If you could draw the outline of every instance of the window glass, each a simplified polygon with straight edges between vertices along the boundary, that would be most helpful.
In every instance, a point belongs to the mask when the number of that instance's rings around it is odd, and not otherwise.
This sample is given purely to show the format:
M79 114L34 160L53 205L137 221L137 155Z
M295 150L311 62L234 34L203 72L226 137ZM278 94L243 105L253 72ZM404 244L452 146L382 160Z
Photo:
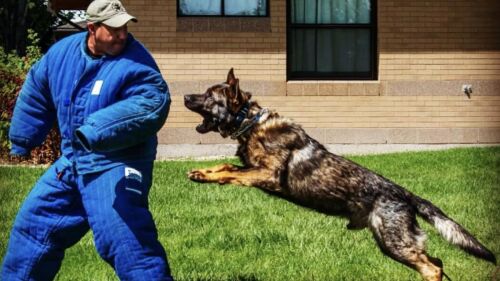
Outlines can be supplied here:
M288 53L287 57L288 79L376 79L376 25L371 18L374 13L371 0L289 0L290 8L290 20L288 28Z
M179 10L179 14L183 16L267 16L267 10L268 0L178 0Z
M292 17L292 22L295 23L316 23L316 1L300 0L292 0L292 5L291 9Z
M294 51L291 58L292 64L292 70L297 71L315 71L315 30L309 29L296 29L291 33L291 37L292 47Z
M238 0L225 0L224 6L225 10L225 15L229 15L258 16L266 16L266 0L248 0L244 1Z
M344 23L370 23L370 0L319 0L315 1L307 0L292 0L291 10L292 14L292 22L295 23L329 24Z
M179 7L181 15L221 15L221 0L179 0Z
M317 72L366 72L370 71L370 34L369 30L364 30L360 29L356 30L340 29L327 29L323 30L318 30L317 37Z

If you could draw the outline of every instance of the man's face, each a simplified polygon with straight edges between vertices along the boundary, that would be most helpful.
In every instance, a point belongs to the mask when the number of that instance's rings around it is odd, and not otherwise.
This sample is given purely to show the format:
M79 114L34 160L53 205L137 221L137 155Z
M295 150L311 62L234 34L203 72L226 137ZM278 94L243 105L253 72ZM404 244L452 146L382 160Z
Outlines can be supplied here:
M126 23L124 26L116 28L111 27L104 24L93 24L93 29L89 25L90 35L94 37L95 46L94 47L96 54L101 55L105 54L115 56L121 53L125 46L127 38L128 32Z

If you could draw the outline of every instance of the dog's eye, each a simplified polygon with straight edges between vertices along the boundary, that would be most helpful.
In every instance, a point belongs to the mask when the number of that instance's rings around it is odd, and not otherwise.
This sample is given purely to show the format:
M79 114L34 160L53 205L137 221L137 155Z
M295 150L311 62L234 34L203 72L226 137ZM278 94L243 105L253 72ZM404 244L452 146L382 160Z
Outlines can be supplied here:
M213 94L212 92L209 92L205 93L205 101L211 101L215 98L213 98Z

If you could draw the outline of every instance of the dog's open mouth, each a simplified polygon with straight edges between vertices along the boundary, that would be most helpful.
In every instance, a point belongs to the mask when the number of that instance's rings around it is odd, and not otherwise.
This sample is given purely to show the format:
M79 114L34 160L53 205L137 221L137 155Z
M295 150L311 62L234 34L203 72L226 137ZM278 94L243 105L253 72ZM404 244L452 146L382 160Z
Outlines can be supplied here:
M203 111L203 101L204 95L191 94L193 95L184 95L184 103L186 107L190 110L199 114L203 117L202 123L196 126L196 131L199 133L204 134L212 130L218 126L216 119L208 113Z
M196 131L199 133L204 134L208 132L213 130L217 126L217 122L210 117L206 116L204 116L202 123L196 126Z

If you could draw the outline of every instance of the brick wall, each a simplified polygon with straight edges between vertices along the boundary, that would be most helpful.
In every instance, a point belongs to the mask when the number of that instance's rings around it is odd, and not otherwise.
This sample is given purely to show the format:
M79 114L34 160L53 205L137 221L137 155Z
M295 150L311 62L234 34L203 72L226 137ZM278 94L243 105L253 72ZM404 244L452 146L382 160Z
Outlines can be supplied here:
M228 141L212 135L197 135L193 127L201 120L182 106L182 94L202 92L211 84L223 81L229 68L234 67L244 89L251 91L262 104L275 109L303 124L306 130L325 143L483 143L500 142L500 29L500 0L463 1L436 0L432 1L378 0L378 81L286 81L286 0L269 0L271 18L176 18L176 0L151 1L127 0L125 4L128 10L139 18L139 24L130 24L130 29L152 52L170 86L174 102L166 126L160 133L160 143L215 143ZM462 91L463 84L472 84L473 92L469 99Z
M381 0L378 11L380 60L380 80L419 80L494 79L498 80L500 73L500 2L495 0L468 1L464 0L451 1L447 0L423 1Z
M397 0L387 1L381 0L379 4L378 14L379 34L379 79L385 83L385 94L411 94L420 95L424 92L438 94L460 94L463 84L471 84L476 95L496 95L500 90L499 84L500 74L500 9L500 2L495 0L467 1L463 0L453 1L444 0L430 1L409 1Z
M124 1L128 10L139 18L139 24L130 26L130 30L153 52L161 69L169 81L191 81L195 76L197 80L218 80L225 77L229 68L234 67L243 78L248 80L277 81L282 82L286 80L286 52L285 48L286 26L286 10L285 1L270 1L270 10L273 18L176 18L176 0L154 1L144 1L130 0Z
M314 97L288 96L263 96L254 98L263 106L276 110L283 116L291 118L302 125L308 133L323 143L399 143L403 144L416 143L436 144L441 143L500 143L499 137L500 117L499 111L500 105L500 96L478 96L470 99L463 96L318 96ZM194 129L201 121L201 117L184 109L182 97L174 96L172 108L167 124L168 130L163 130L159 137L166 143L232 143L229 139L224 140L216 134L199 135Z

